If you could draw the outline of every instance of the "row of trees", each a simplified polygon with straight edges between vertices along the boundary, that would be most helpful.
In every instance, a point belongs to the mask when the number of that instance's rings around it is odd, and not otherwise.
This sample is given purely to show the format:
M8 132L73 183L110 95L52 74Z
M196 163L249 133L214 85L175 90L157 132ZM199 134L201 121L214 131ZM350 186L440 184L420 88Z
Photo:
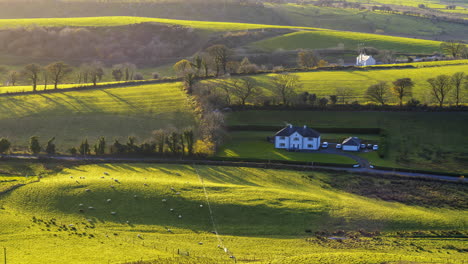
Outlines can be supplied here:
M105 66L100 62L95 62L82 64L80 67L75 68L70 65L63 62L54 62L44 66L36 64L29 64L25 66L20 71L12 70L7 73L7 84L11 86L17 85L19 81L27 82L32 85L33 91L37 91L37 87L43 82L45 91L49 84L53 84L55 90L57 89L59 84L63 83L76 77L76 83L93 83L95 87L99 81L101 81L105 74ZM131 63L124 63L114 65L111 70L112 78L116 81L143 80L144 78L141 73L136 72L137 66ZM159 78L159 73L153 73L151 78ZM70 76L75 72L75 76Z
M74 147L68 150L71 155L86 155L125 154L155 154L166 155L168 154L176 156L185 155L191 156L195 154L203 154L205 150L204 142L197 142L194 133L192 129L186 129L180 132L174 129L166 130L160 129L153 132L153 136L149 141L138 144L136 138L132 136L128 138L127 143L121 143L117 139L109 146L104 137L100 137L94 145L88 142L88 139L84 139L78 147ZM49 139L45 145L41 144L37 136L32 136L29 142L29 151L36 155L43 152L49 155L56 155L55 137ZM0 153L8 153L11 148L11 142L5 138L0 138Z
M463 72L457 72L451 76L447 75L440 75L426 80L429 85L431 97L442 107L446 102L448 97L451 96L456 106L459 106L463 99L464 90L468 90L468 76ZM414 86L414 82L409 78L403 78L395 81L390 85L386 82L383 81L373 85L369 86L366 92L366 97L373 102L384 105L388 102L393 94L398 99L400 107L402 106L404 97L412 97L412 89Z

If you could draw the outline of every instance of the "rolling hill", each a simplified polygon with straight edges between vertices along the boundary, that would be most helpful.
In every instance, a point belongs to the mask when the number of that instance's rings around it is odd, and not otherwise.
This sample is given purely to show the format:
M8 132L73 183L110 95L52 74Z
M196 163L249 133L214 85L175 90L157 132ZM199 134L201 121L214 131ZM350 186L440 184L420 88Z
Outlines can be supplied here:
M33 95L0 97L0 125L2 129L0 136L9 138L14 145L25 150L31 136L39 136L43 142L55 136L58 149L64 152L69 148L77 145L86 137L93 143L99 136L105 136L110 143L115 138L125 139L129 136L136 136L138 140L145 140L151 136L151 132L157 129L174 127L181 128L195 126L195 118L191 104L185 93L181 90L181 83L166 83L119 88L79 91Z
M463 230L466 226L466 211L415 206L364 197L332 188L325 182L333 178L334 174L222 167L130 164L101 164L70 167L54 175L45 177L39 182L26 185L0 197L0 239L9 252L9 261L17 264L40 259L41 263L63 263L64 258L69 263L99 263L103 261L112 263L143 259L163 261L177 256L180 263L189 263L193 258L212 259L217 263L227 262L232 254L241 263L253 261L260 263L324 263L347 259L346 263L371 263L400 260L423 261L446 259L449 252L451 261L461 260L465 254L456 251L462 246L463 239L430 237L426 238L396 237L395 232L417 231L424 234L426 230L441 232L454 229ZM349 231L380 231L384 235L346 242L322 241L309 232L342 229Z

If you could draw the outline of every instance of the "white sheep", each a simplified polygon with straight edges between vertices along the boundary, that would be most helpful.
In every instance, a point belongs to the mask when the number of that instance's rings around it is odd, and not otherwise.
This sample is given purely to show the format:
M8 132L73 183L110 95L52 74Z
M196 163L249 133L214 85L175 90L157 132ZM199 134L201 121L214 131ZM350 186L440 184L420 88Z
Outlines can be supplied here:
M134 198L137 198L139 196L135 195L134 194Z
M177 195L178 195L182 194L179 192L174 193Z
M111 203L111 199L107 199L108 204L110 201Z
M110 185L110 188L115 188L115 186L114 185Z
M81 203L78 205L81 207L84 205Z
M111 212L111 215L116 215L116 212Z
M146 183L144 183L144 186L148 186L148 184Z
M139 238L141 238L141 235L139 234L136 236Z
M88 192L92 191L89 189L84 190L87 192Z
M89 207L88 208L88 209L93 210L95 208L91 206Z
M176 189L172 187L170 189L173 191Z
M170 208L170 212L173 212L175 210L172 208Z
M91 219L87 219L88 222L93 222L93 220Z
M162 202L166 202L167 200L166 199L162 199Z
M182 215L179 215L178 218L182 218Z

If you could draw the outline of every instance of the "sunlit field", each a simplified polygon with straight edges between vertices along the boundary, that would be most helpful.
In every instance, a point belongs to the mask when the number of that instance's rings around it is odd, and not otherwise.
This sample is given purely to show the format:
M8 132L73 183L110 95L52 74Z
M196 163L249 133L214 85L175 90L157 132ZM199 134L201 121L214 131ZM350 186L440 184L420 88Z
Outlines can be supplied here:
M0 239L8 254L10 263L76 263L121 263L126 261L153 260L177 258L182 263L232 263L231 255L239 262L276 263L335 263L340 260L350 263L381 263L385 261L446 261L447 256L451 262L463 260L464 254L456 250L463 247L463 238L395 238L395 231L462 230L466 228L467 211L414 206L368 198L331 188L322 181L334 176L327 173L279 171L243 168L165 165L122 164L102 164L71 167L55 175L44 177L40 182L21 187L0 197ZM318 240L312 232L328 230L333 232L341 229L352 231L364 230L385 232L375 239L363 237L357 244ZM205 185L210 207L207 202L203 187ZM197 257L207 262L196 262Z
M63 152L76 145L86 138L93 142L103 135L109 142L113 142L114 138L125 139L129 136L136 136L140 142L150 137L153 130L170 127L183 128L195 125L195 120L192 105L181 88L181 83L167 83L117 88L32 95L0 97L0 137L5 137L12 141L13 147L27 147L30 136L37 135L44 144L49 138L56 137L57 149Z

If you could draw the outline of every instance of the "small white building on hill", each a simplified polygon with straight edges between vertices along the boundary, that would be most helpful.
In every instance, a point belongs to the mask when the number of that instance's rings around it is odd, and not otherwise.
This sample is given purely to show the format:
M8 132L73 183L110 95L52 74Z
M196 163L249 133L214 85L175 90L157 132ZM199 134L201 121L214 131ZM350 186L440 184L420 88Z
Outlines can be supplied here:
M306 127L308 126L299 127L295 127L289 124L288 126L277 132L275 136L275 148L281 149L296 150L318 150L320 147L320 133L313 129Z
M356 66L367 66L374 65L376 64L376 60L370 55L368 55L361 53L356 59Z

